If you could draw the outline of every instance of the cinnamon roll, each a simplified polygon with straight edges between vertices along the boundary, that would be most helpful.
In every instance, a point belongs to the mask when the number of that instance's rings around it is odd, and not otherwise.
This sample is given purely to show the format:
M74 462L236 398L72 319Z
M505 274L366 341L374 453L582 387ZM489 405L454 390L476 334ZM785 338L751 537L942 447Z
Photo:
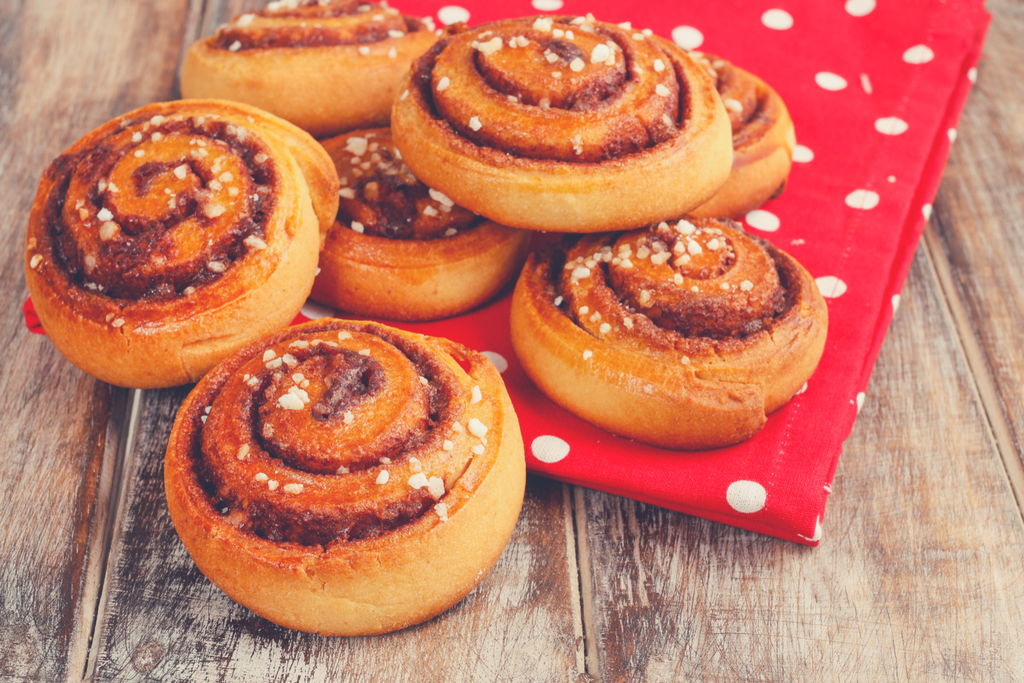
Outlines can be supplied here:
M740 217L783 192L791 167L796 140L793 122L783 101L776 91L758 77L718 57L691 51L690 56L705 69L715 82L730 119L733 135L733 165L729 179L713 198L690 213L696 217Z
M365 2L361 0L282 0L270 3L264 10L246 12L189 48L182 65L181 88L184 98L210 97L235 100L263 108L290 121L319 138L362 127L387 125L398 84L414 59L424 53L436 40L431 19L406 16L382 2Z
M657 446L675 449L704 449L736 444L762 429L767 415L785 404L814 371L824 349L828 311L812 277L792 257L761 240L745 233L729 220L693 219L664 223L639 230L567 239L528 259L512 301L511 340L526 373L554 402L605 430Z
M388 632L429 619L455 604L482 580L501 553L514 528L523 499L525 480L523 445L516 416L498 372L483 355L446 340L404 332L376 324L324 319L288 329L252 345L209 372L190 394L177 415L166 454L165 479L168 507L178 535L201 571L231 598L280 626L328 635L362 635Z
M29 222L25 255L26 279L37 313L52 342L70 361L89 374L116 385L141 388L172 386L196 380L221 359L265 333L285 327L299 310L312 286L320 245L337 209L338 180L329 156L308 134L280 119L250 106L218 101L179 101L149 105L124 115L91 132L55 160L43 176Z
M728 116L709 76L679 48L651 34L596 21L587 17L536 17L501 21L470 29L454 28L413 65L392 111L392 132L407 164L418 177L462 206L504 225L547 231L593 232L636 227L681 214L707 201L727 179L732 159Z
M487 301L519 272L529 246L530 233L486 220L457 205L445 195L419 182L402 160L393 143L389 128L355 132L322 142L335 162L342 185L338 216L320 258L320 272L313 286L312 297L333 307L361 315L396 320L432 320L459 314Z

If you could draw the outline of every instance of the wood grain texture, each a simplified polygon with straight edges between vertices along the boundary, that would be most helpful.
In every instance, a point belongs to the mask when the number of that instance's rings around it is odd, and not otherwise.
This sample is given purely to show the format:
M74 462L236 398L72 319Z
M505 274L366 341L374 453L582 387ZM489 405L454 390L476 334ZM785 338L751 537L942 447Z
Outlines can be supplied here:
M290 631L271 624L231 601L200 574L177 537L166 508L162 472L164 451L173 420L186 390L145 392L138 424L137 450L127 464L125 498L114 541L97 636L96 681L398 681L437 682L521 680L563 682L576 680L578 669L570 565L565 523L567 518L562 484L530 476L521 519L504 554L484 582L453 609L423 624L386 636L358 638L328 638Z
M588 542L593 558L594 613L601 681L982 681L998 683L1024 680L1024 581L1024 528L941 299L926 255L919 249L895 322L884 346L862 410L839 466L819 548L806 548L591 491L585 498Z
M945 292L955 313L962 311L959 327L992 422L1016 490L1018 502L1024 507L1024 359L1019 343L1024 334L1024 126L1024 47L1019 38L1024 29L1024 6L1019 2L992 0L987 7L994 14L978 71L977 81L958 125L958 133L935 205L932 230L925 235L942 274L948 270Z
M27 295L23 272L24 231L41 172L60 152L91 129L119 113L152 100L170 97L186 1L123 1L103 5L75 2L0 2L0 166L0 297L6 304L0 316L0 343L8 354L0 381L0 453L0 598L0 680L79 680L83 672L104 553L109 488L114 474L118 437L107 428L113 406L112 428L119 428L126 395L86 376L66 362L45 337L29 334L22 321L21 305Z

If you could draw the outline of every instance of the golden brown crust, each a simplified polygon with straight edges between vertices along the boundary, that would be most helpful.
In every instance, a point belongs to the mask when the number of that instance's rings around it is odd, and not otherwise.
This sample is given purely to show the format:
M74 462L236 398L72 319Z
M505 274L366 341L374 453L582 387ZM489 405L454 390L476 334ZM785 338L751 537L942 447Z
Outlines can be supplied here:
M482 219L417 180L396 151L388 128L354 132L322 142L334 160L343 186L338 216L320 258L320 272L314 284L312 298L336 308L367 316L397 320L432 320L459 314L487 301L517 274L529 248L530 233Z
M813 372L823 351L827 327L827 308L812 278L792 257L748 235L728 220L690 219L625 233L588 236L575 242L570 239L528 259L513 297L511 324L512 344L527 375L556 403L605 430L658 446L677 449L704 449L730 445L749 438L762 427L767 415L785 404Z
M144 388L171 386L196 380L221 359L265 333L284 327L294 318L311 288L319 247L337 207L337 177L329 157L310 136L285 121L249 106L217 101L180 101L150 105L122 116L93 131L60 156L45 173L34 203L26 239L26 278L39 318L54 344L73 363L93 376L117 385Z
M244 102L265 109L299 126L318 138L335 135L354 128L387 125L399 82L414 59L424 53L436 40L430 21L403 15L381 3L352 0L335 0L322 4L315 1L272 3L265 10L243 14L211 36L196 42L187 50L182 67L181 87L184 98L210 97Z
M392 131L405 159L416 175L460 204L501 224L530 229L570 232L590 232L630 228L683 213L709 199L727 179L732 158L728 118L708 74L673 44L588 18L532 17L497 22L451 34L415 62L392 112Z
M726 217L739 218L782 192L790 171L796 140L793 122L781 97L762 79L717 57L700 53L690 54L712 76L729 114L733 135L734 157L730 178L711 200L691 211L691 215L702 217Z
M322 320L286 330L251 346L219 366L198 384L179 410L166 453L165 477L168 505L175 528L200 570L229 596L265 618L286 627L329 635L363 635L389 632L429 619L452 606L481 581L502 552L515 526L526 485L523 446L517 420L499 374L482 355L445 340L403 332L375 324Z

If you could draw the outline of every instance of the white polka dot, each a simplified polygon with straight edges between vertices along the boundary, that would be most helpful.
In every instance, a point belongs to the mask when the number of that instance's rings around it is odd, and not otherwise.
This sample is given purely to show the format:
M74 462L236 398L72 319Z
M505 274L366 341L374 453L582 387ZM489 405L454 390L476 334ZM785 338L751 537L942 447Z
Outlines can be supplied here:
M875 120L875 128L877 132L886 135L899 135L907 131L909 126L905 121L897 117L886 117Z
M308 318L312 320L328 317L333 317L335 314L335 310L309 300L301 307L301 313Z
M976 83L978 71L976 67L971 67L967 73L968 80L972 83Z
M687 50L692 50L701 46L704 40L704 37L701 31L694 27L688 26L678 26L673 29L671 34L674 42L679 46Z
M880 198L876 192L869 190L859 189L852 192L846 196L845 201L846 205L853 209L869 210L874 208L879 204Z
M955 142L957 138L957 129L953 128L949 128L947 132L948 137L951 144Z
M895 175L889 175L886 180L890 183L895 183L897 179Z
M841 280L834 276L823 276L815 279L819 290L823 297L828 298L837 298L843 295L847 290L847 285Z
M570 453L570 447L568 443L562 439L551 435L544 435L535 438L531 445L531 451L535 458L545 463L550 464L558 462L565 458Z
M563 0L532 0L532 4L533 8L539 11L553 12L559 10L563 7Z
M441 22L447 25L453 24L459 22L467 22L470 17L469 11L462 7L458 6L445 6L438 10L437 15Z
M924 204L922 207L922 213L925 220L926 221L930 220L933 210L932 204Z
M872 12L876 6L876 0L848 0L845 4L845 9L847 13L855 17L862 17Z
M738 512L747 514L756 513L764 508L766 500L766 491L762 485L756 482L745 480L738 480L729 485L726 495L728 504Z
M879 194L871 190L859 189L852 192L845 197L845 204L851 208L862 210L871 210L878 206L880 199Z
M792 16L786 11L779 9L769 9L762 14L762 23L768 28L776 30L786 30L791 28L794 22Z
M891 301L894 315L899 308L901 300L901 295L897 294L893 296Z
M906 50L903 54L903 59L906 63L918 65L930 62L934 57L934 53L930 48L925 45L916 45Z
M793 153L792 161L799 163L810 163L814 158L814 152L809 148L799 144L795 146Z
M800 389L796 391L795 395L799 395L805 393L808 387L808 386L807 382L805 382Z
M773 214L767 211L758 209L748 212L745 217L746 222L753 228L766 232L774 232L778 230L780 226L780 219Z
M499 372L502 373L506 371L508 367L508 362L503 356L495 352L488 351L484 351L482 355L486 356Z
M866 396L864 392L859 392L856 397L856 403L858 415L863 406Z
M847 81L842 77L836 74L829 72L820 72L815 75L815 81L818 86L826 90L833 91L839 91L847 88Z

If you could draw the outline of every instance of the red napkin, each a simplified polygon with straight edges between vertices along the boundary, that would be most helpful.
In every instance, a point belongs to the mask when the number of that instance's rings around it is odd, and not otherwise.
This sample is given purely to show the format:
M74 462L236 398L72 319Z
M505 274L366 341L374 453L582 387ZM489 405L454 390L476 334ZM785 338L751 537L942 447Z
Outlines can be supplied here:
M451 338L491 356L503 376L520 419L531 472L804 544L818 545L825 506L844 440L850 433L884 335L899 304L899 295L936 192L960 114L970 88L989 17L979 0L834 0L785 0L683 3L628 3L605 0L510 0L500 3L464 0L457 6L422 0L402 0L398 8L409 14L432 15L439 24L461 21L474 25L510 16L544 13L593 14L600 20L647 28L684 46L721 56L767 80L783 97L795 122L799 145L789 183L783 196L747 216L747 228L792 254L813 274L829 304L829 336L823 359L804 390L769 418L766 427L750 441L725 449L696 453L665 451L613 436L586 423L547 400L524 375L512 351L508 335L510 291L483 308L454 319L424 324L397 324L404 329ZM331 315L335 312L309 302L299 319Z

